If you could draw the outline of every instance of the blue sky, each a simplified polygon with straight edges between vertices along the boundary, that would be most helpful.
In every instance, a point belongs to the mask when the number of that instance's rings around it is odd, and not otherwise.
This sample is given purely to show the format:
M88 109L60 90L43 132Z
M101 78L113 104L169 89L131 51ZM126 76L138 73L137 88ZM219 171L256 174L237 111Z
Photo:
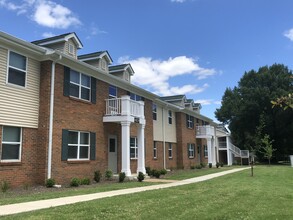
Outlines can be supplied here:
M85 47L79 51L79 55L102 50L108 50L115 64L124 63L132 63L135 73L131 82L161 96L183 94L190 98L202 103L202 114L214 119L214 111L219 108L222 96L226 88L236 86L245 71L276 63L283 63L293 70L293 0L106 0L90 0L84 1L62 0L0 0L0 30L25 40L32 41L69 32L76 32Z

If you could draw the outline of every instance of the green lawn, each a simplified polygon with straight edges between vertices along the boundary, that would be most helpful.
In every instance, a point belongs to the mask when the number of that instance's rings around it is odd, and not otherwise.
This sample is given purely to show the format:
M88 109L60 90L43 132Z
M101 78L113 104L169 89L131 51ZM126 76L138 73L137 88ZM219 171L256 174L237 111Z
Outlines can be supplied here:
M250 171L247 170L213 179L208 181L183 186L126 195L59 207L27 213L3 217L3 219L109 219L213 219L293 219L293 168L286 166L259 166L255 168L255 176L250 178Z

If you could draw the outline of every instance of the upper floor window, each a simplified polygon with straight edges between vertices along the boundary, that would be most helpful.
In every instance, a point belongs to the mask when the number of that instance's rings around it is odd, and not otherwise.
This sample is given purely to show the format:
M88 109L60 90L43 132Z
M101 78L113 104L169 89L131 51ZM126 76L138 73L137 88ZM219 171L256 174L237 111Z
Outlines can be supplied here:
M75 54L75 50L74 45L70 43L69 46L69 54L74 55Z
M186 115L186 124L187 128L194 128L194 117L189 115Z
M20 86L25 87L26 83L27 62L27 58L26 57L11 51L9 53L9 59L8 72L7 83L14 84Z
M188 146L188 158L194 158L195 156L194 152L195 148L195 144L193 144L189 143Z
M157 156L157 143L158 142L154 141L153 150L153 158L155 158L156 160Z
M138 157L138 153L137 138L135 137L131 137L130 140L130 159L137 159Z
M170 110L168 110L168 123L171 124L172 124L172 111Z
M152 107L153 113L153 120L157 120L157 105L155 104L154 103Z
M109 86L109 96L110 100L112 98L117 98L117 87L110 85Z
M21 160L21 155L22 135L22 129L18 127L4 126L3 125L2 142L1 157L1 161L18 162Z
M89 132L73 131L69 131L68 134L68 159L82 160L87 160L89 159L90 149L90 134Z
M104 70L106 70L107 63L106 62L103 58L101 61L101 68Z
M70 90L69 95L77 98L85 100L90 101L91 97L91 77L73 70L71 68L70 73Z
M142 97L136 94L132 93L130 93L130 98L131 100L140 101L142 100Z

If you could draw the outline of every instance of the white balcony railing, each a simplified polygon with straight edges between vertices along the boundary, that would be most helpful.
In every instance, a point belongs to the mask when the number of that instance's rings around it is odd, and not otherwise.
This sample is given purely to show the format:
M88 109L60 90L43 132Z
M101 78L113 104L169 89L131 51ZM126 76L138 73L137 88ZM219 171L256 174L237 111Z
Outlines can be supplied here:
M235 153L237 156L241 156L241 152L240 148L236 147L235 145L231 144L230 147L231 151Z
M196 126L196 134L197 138L199 136L214 136L214 127L209 125L205 125L207 126Z
M143 117L144 115L144 103L142 102L132 100L128 97L121 97L123 98L118 98L106 99L106 116L124 116L129 115L135 117Z
M219 148L227 148L227 142L225 141L220 141L218 142Z
M249 158L249 150L241 150L241 157L244 158Z

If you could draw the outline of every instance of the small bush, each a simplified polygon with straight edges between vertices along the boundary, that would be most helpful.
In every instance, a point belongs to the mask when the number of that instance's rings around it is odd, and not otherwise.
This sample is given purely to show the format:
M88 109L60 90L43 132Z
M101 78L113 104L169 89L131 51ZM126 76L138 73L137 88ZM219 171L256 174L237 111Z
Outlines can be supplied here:
M79 186L81 181L80 180L79 178L72 178L70 184L70 186L74 187L78 187Z
M201 164L200 162L201 167L204 168L207 166L207 163L202 162Z
M102 175L100 171L98 170L94 172L94 179L96 182L100 182Z
M163 170L160 170L161 175L166 175L167 174L167 170L165 169L161 169Z
M190 169L195 169L196 167L192 165L191 164Z
M80 180L81 185L90 185L90 179L88 178L83 178L82 180L81 178L81 182Z
M218 167L219 169L220 164L218 161L216 164L217 169Z
M142 182L144 180L145 176L142 172L139 172L138 177L137 178L139 182Z
M113 176L113 172L110 170L106 170L105 173L105 177L107 180L111 180L111 179Z
M52 178L50 178L46 180L46 187L49 188L53 187L55 184L55 180Z
M221 161L220 166L223 167L224 165L223 161L222 163Z
M202 169L202 166L199 164L198 164L194 167L197 169Z
M151 171L152 171L150 167L145 167L146 171L146 173L149 175L147 176L151 176Z
M209 163L209 168L212 168L212 163Z
M126 176L125 172L121 172L120 174L119 172L119 182L124 182Z
M155 170L152 170L152 175L157 178L160 178L161 172L162 171L157 170L153 169Z
M1 190L4 194L9 188L9 183L8 182L4 180L4 181L1 182Z

